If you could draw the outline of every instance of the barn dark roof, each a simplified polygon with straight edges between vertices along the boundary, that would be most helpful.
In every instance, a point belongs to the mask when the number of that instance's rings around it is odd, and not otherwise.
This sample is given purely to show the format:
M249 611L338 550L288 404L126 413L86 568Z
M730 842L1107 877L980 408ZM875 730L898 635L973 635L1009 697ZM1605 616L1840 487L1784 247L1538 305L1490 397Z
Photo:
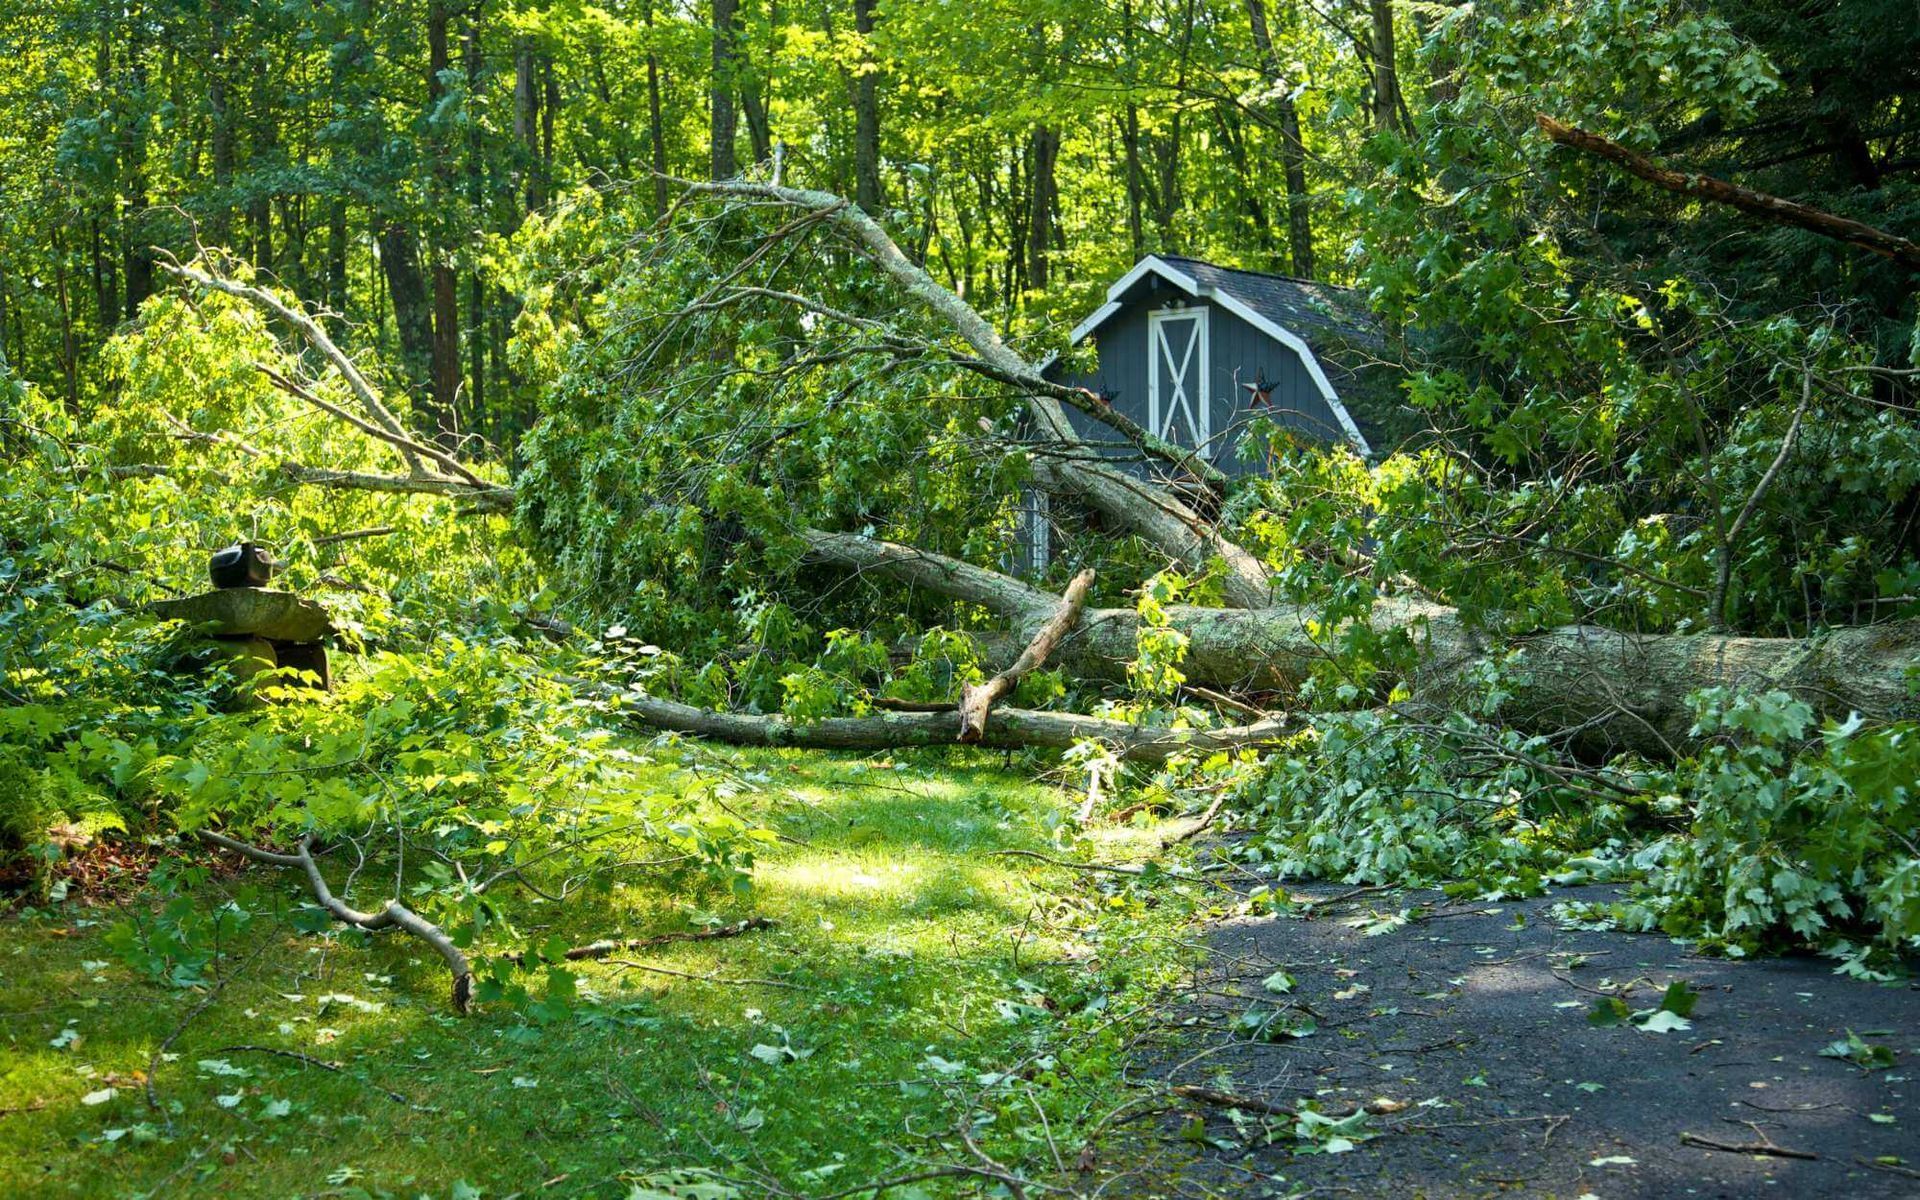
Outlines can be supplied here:
M1381 333L1357 291L1282 275L1225 267L1185 256L1158 255L1163 262L1194 279L1204 287L1227 292L1268 319L1313 342L1328 336L1365 347L1379 344Z

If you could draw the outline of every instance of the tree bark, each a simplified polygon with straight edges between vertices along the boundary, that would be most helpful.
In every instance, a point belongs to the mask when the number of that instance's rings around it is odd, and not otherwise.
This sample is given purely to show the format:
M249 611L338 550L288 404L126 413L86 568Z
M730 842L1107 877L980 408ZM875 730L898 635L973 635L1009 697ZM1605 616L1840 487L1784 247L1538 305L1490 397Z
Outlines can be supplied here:
M646 72L649 128L649 151L653 177L654 214L656 219L664 215L668 206L667 178L669 167L666 149L661 93L661 84L658 55L653 43L654 31L653 5L650 0L645 7L645 23L647 34Z
M883 202L880 175L880 130L877 91L877 65L873 62L871 39L875 29L874 0L854 0L855 30L861 40L861 59L854 85L855 143L855 200L863 210L873 216L879 213Z
M210 39L208 73L208 101L211 130L211 149L214 186L214 200L209 223L210 240L216 245L224 247L230 242L232 231L232 191L235 159L231 116L229 112L228 57L228 0L211 0L209 5Z
M1920 620L1834 630L1805 639L1745 637L1720 634L1642 635L1587 625L1564 626L1492 642L1451 607L1410 597L1382 597L1372 610L1371 625L1382 634L1406 631L1416 642L1417 662L1406 680L1418 704L1447 708L1473 687L1471 676L1495 650L1518 649L1523 685L1497 716L1526 732L1549 733L1584 727L1578 745L1594 751L1625 750L1668 760L1695 743L1687 695L1706 687L1788 691L1835 720L1854 712L1875 720L1920 717L1920 699L1910 693L1907 676L1920 656ZM1316 609L1282 605L1258 610L1173 606L1167 610L1171 626L1189 639L1181 669L1191 684L1228 690L1294 693L1330 655L1313 633L1324 617ZM815 561L913 583L916 587L980 605L1008 619L1016 638L1033 636L1058 604L1053 597L1008 576L932 553L861 537L810 531L806 535ZM1053 662L1077 677L1119 681L1138 654L1139 618L1132 609L1088 609L1053 653Z
M524 209L533 212L543 207L547 199L538 132L540 101L537 74L538 61L531 40L523 36L516 45L515 57L514 110L514 133L522 161Z
M1369 0L1371 20L1371 52L1373 84L1372 113L1375 128L1385 130L1396 127L1401 102L1397 66L1397 57L1392 0Z
M1703 174L1682 172L1664 167L1633 150L1600 135L1566 125L1543 113L1536 116L1536 122L1550 140L1614 163L1637 177L1672 192L1726 205L1768 221L1795 227L1855 246L1894 261L1912 270L1920 270L1920 243L1847 218L1766 193L1759 192Z
M798 722L783 716L719 712L626 692L612 701L625 715L646 726L744 745L863 750L956 744L957 736L951 712L889 713ZM1254 749L1280 742L1291 730L1284 720L1209 730L1181 730L1144 726L1080 715L1002 708L978 744L988 748L1069 747L1088 739L1103 742L1125 761L1163 762L1177 754Z
M715 180L731 179L738 173L734 143L738 123L734 95L737 54L737 0L711 0L712 57L709 89L710 111L710 177Z
M1028 240L1028 283L1035 291L1044 291L1050 284L1049 262L1055 239L1054 217L1059 205L1056 168L1060 143L1058 131L1041 125L1031 132L1029 139L1030 194Z
M1305 153L1297 107L1293 98L1291 82L1286 78L1271 37L1264 0L1245 0L1254 42L1267 72L1273 118L1281 137L1281 155L1288 213L1290 268L1295 277L1311 279L1315 269L1311 231L1311 218L1305 170Z
M429 389L433 378L434 341L433 312L426 278L421 268L417 240L412 230L400 221L390 221L382 228L379 238L380 259L392 301L395 324L400 344L402 363L411 386L422 391Z

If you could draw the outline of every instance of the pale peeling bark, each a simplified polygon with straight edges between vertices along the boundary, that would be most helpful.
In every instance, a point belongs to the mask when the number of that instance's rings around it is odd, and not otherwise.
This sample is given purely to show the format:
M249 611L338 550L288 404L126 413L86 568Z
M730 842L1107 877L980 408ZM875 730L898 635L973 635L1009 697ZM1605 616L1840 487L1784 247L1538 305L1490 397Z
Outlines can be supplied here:
M964 686L959 707L960 725L958 740L964 744L983 741L992 707L1012 692L1022 678L1041 666L1079 619L1095 574L1091 568L1079 573L1070 583L1063 596L1057 612L1047 620L1012 664L983 684Z
M205 829L200 832L201 839L261 864L302 870L316 903L338 922L373 932L395 927L429 944L444 960L452 974L451 1003L457 1013L468 1013L472 1001L473 974L466 956L444 931L394 898L373 913L357 910L335 896L311 853L310 840L303 837L294 854L266 850Z

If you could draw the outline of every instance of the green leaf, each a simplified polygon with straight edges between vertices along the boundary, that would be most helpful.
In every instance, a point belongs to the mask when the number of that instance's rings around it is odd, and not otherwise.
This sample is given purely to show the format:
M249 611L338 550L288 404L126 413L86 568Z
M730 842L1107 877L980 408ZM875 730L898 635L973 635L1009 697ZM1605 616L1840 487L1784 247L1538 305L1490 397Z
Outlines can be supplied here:
M1698 999L1698 994L1691 989L1686 981L1674 980L1668 986L1658 1007L1662 1010L1683 1018L1690 1016Z

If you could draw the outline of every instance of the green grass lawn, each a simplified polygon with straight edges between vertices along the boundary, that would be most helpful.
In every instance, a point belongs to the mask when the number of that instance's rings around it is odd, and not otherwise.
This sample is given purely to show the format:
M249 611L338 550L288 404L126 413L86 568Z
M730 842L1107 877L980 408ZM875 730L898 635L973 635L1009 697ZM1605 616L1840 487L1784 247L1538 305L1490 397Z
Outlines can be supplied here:
M760 853L751 896L672 897L636 873L611 891L554 905L514 900L521 928L579 939L686 929L705 919L767 915L776 927L731 939L633 952L630 961L733 982L692 980L604 963L582 965L580 1004L541 1021L495 1003L463 1019L448 1013L444 969L417 941L312 933L259 920L209 973L229 982L178 1036L156 1073L157 1110L148 1105L143 1076L156 1047L208 998L206 988L163 988L135 974L105 944L122 910L71 903L0 923L0 1196L676 1196L712 1200L780 1188L813 1197L972 1158L956 1132L964 1125L994 1160L1035 1175L1073 1169L1091 1130L1131 1096L1117 1081L1144 1002L1181 967L1186 885L1164 881L1147 892L1125 877L1076 873L992 851L1029 848L1068 857L1141 857L1152 834L1124 829L1059 850L1055 835L1076 800L989 756L855 759L766 752L729 758L757 782L727 803L784 836ZM982 1180L948 1177L898 1188L893 1197L980 1190ZM252 867L244 880L296 898L295 879ZM284 1049L339 1065L337 1071L237 1046ZM685 770L660 768L655 787L697 787ZM228 878L196 898L217 905Z

